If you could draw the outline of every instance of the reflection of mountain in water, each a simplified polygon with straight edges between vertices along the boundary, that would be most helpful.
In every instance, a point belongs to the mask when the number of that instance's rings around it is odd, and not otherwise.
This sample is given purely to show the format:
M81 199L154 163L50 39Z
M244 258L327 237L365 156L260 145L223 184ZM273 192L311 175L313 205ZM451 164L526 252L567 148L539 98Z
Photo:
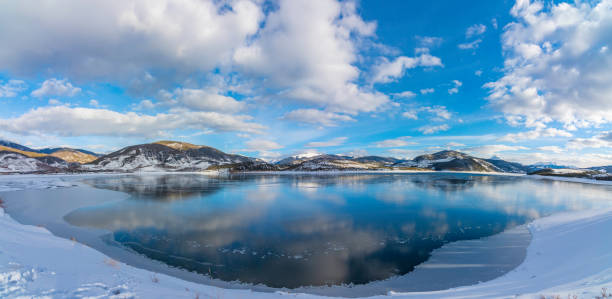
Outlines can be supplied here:
M123 192L130 194L133 198L163 200L167 201L184 199L193 197L199 195L204 196L219 191L222 187L223 179L209 177L201 175L147 175L143 176L137 175L125 175L127 176L107 177L100 177L84 180L83 182L96 188L105 189Z

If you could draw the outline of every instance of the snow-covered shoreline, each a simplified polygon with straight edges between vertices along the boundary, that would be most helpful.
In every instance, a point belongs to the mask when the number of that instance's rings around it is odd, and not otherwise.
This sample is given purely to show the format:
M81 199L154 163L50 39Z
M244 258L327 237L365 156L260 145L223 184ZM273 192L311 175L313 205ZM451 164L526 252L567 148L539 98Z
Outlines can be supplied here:
M248 290L226 289L194 283L132 267L113 260L82 244L54 236L44 228L19 224L2 211L0 215L0 226L4 227L0 234L0 297L64 297L97 296L113 298L169 298L220 297L229 298L324 298L316 295L302 294L292 294L284 292L269 293L253 292ZM413 293L390 293L395 298L441 298L445 297L480 298L499 298L517 295L526 298L537 298L541 295L560 295L564 297L570 294L592 297L599 294L602 287L612 287L612 241L604 237L612 225L612 210L559 214L534 221L529 227L533 235L526 260L516 269L497 279L476 285L442 291ZM375 296L382 299L386 296Z
M118 298L140 297L145 298L192 298L196 297L247 298L323 298L316 295L255 292L247 290L227 289L185 281L177 278L132 267L116 261L91 248L69 240L54 236L44 228L19 224L0 209L0 224L3 228L0 232L0 297L72 297L95 296ZM601 210L557 214L549 217L539 219L528 225L533 236L525 261L516 269L499 278L478 285L461 287L444 291L417 293L390 293L395 298L434 298L447 297L480 298L513 297L518 294L526 298L538 298L542 295L577 295L591 298L600 294L602 287L612 288L612 240L606 237L612 227L612 210ZM61 184L54 184L52 179L59 181L59 175L23 177L24 188L66 187Z

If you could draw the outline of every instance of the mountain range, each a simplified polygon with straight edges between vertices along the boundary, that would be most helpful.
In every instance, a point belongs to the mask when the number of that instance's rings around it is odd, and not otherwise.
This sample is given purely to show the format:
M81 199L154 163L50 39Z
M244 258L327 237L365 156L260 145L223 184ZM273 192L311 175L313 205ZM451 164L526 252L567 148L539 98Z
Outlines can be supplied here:
M464 171L520 173L531 173L559 175L565 171L549 172L541 171L548 169L576 169L571 167L557 165L550 163L541 163L529 165L506 161L496 157L489 159L480 158L456 151L448 150L418 156L411 160L399 159L390 157L370 156L357 157L326 154L296 155L272 163L256 158L227 153L211 147L176 141L159 141L154 143L129 146L114 152L103 155L85 150L62 147L56 148L33 149L16 143L0 140L0 173L70 173L93 172L134 172L157 171L201 171L208 170L236 172L259 171L352 171L377 170ZM587 169L589 174L607 173L612 169L611 165ZM576 171L566 171L575 175Z

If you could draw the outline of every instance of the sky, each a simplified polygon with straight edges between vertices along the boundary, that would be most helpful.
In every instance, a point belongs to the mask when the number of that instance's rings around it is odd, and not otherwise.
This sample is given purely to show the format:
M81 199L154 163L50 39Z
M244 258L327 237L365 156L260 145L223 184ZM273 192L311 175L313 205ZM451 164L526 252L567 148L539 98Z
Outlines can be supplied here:
M358 156L375 155L408 158L445 149L460 150L486 159L493 156L522 163L549 162L578 166L612 165L612 48L612 0L590 1L557 1L501 0L445 1L227 0L40 1L0 1L0 138L33 147L70 146L105 153L131 145L163 140L176 140L215 147L224 151L273 160L295 154L320 152Z

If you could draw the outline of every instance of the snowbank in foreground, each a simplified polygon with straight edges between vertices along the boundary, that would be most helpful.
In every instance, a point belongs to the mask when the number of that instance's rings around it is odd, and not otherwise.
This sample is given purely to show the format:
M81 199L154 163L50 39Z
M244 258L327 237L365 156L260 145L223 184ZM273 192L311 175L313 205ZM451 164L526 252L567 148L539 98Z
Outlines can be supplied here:
M261 293L244 290L232 290L197 284L131 267L115 261L92 249L77 242L55 237L44 228L19 224L0 210L0 297L56 297L142 298L323 298L315 295L281 293ZM542 295L560 295L565 298L569 294L589 298L600 294L603 286L612 289L612 238L608 238L612 225L612 211L589 211L569 214L561 214L538 220L529 225L533 235L525 262L516 269L497 279L485 283L443 291L420 293L390 294L393 298L480 298L513 297L518 294L526 298L538 298ZM385 295L377 298L390 298Z

